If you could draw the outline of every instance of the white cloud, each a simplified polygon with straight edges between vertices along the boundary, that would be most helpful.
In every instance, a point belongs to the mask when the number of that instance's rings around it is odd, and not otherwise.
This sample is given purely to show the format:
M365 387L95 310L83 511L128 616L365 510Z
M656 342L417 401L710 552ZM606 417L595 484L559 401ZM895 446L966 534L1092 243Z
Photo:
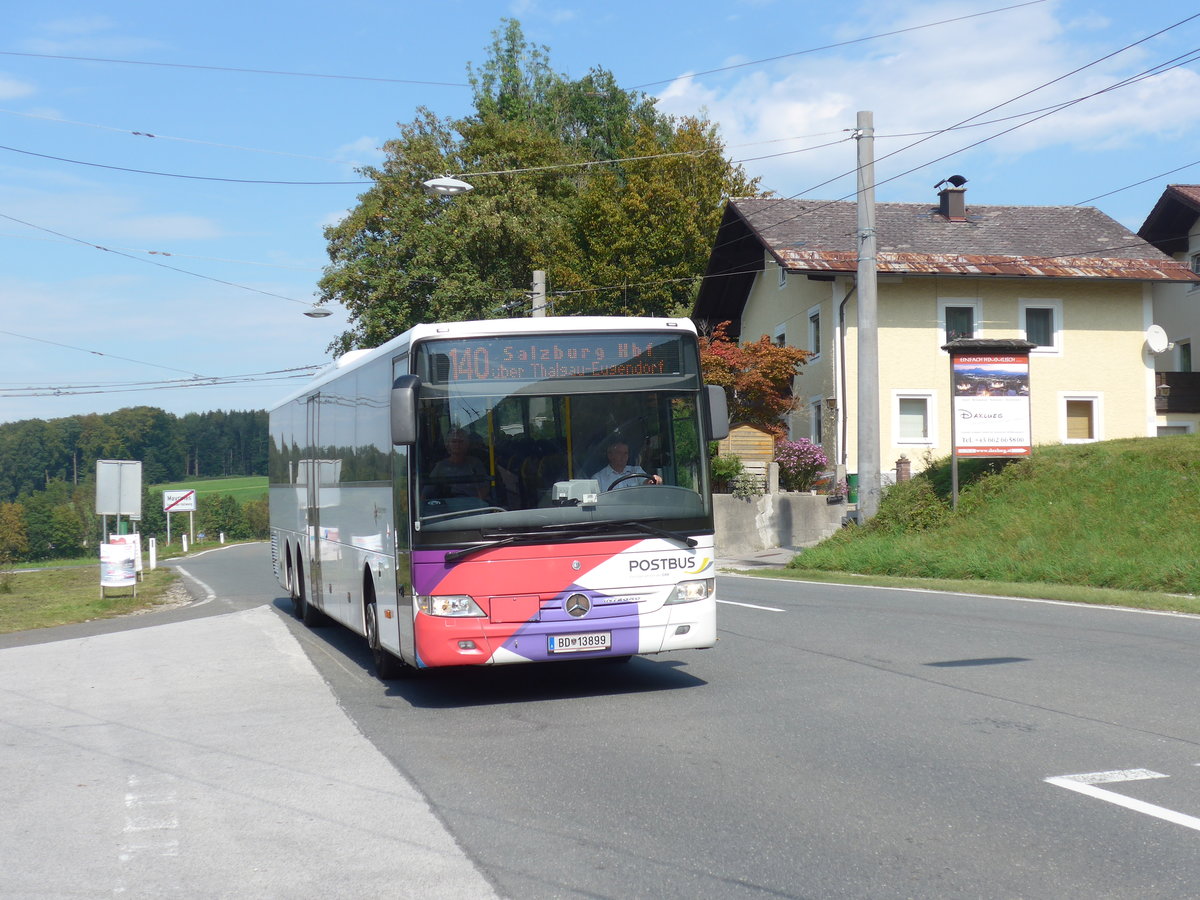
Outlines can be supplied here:
M801 136L843 133L854 127L857 110L874 111L877 159L918 139L888 137L934 131L981 114L979 121L998 119L1088 95L1144 70L1173 53L1148 47L1123 53L1014 102L1005 102L1097 60L1129 36L1097 33L1108 23L1093 17L1087 29L1068 29L1052 3L915 31L838 50L792 57L755 68L676 81L660 94L662 111L686 115L705 108L729 146ZM1194 102L1200 78L1193 70L1176 69L1125 89L1110 92L987 143L988 152L1009 157L1054 147L1091 152L1156 137L1181 134L1200 125L1200 109ZM764 174L764 186L790 194L854 168L854 146L841 146L755 162L752 171ZM896 6L887 6L842 30L841 40L897 30L965 14L960 4L913 4L898 15ZM878 170L882 177L954 151L1015 125L1017 121L968 129L925 142ZM730 151L734 159L780 151L764 143ZM810 196L830 196L853 183L849 179ZM807 147L831 137L800 142Z
M382 141L378 138L363 136L337 147L333 154L334 158L344 163L350 168L356 168L368 165L376 166L382 163L386 158L386 153L381 149Z
M13 78L0 74L0 100L8 100L17 99L29 96L36 93L36 88L30 83Z

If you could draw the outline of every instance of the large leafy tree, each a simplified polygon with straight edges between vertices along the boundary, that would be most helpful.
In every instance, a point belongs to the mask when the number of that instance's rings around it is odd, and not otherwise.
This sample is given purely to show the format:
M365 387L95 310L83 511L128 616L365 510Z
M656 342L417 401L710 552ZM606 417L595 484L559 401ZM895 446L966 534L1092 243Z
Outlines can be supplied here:
M690 306L727 196L755 194L758 184L725 158L717 128L700 117L678 119L659 113L651 96L620 88L611 73L598 67L575 81L553 71L547 48L528 44L516 20L506 20L481 67L468 70L474 93L474 113L461 119L444 119L425 108L385 146L386 161L360 171L374 182L343 221L326 230L330 263L320 283L321 301L338 301L349 311L352 327L333 343L335 352L375 346L418 322L492 317L526 309L532 270L547 270L557 314L611 313L684 314ZM445 174L468 175L475 191L453 199L426 197L421 182Z

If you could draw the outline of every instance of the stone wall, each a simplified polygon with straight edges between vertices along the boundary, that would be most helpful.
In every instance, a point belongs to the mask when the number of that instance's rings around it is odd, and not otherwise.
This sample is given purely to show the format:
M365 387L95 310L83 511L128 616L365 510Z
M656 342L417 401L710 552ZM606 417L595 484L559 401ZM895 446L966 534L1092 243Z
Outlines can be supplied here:
M782 547L799 548L814 545L839 530L847 513L847 503L829 504L825 495L785 492L770 492L760 496L743 499L727 494L713 495L715 518L715 541L717 555L727 557Z

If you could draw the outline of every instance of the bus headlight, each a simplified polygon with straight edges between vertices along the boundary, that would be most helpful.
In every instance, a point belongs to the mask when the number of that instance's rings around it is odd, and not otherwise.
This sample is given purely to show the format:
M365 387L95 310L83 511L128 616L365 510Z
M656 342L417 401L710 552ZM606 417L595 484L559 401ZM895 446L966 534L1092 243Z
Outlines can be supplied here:
M416 599L419 610L428 615L444 617L485 617L485 613L481 608L470 596L462 595L428 596L418 595Z
M674 604L692 602L709 598L715 593L715 578L681 582L674 587L665 604Z

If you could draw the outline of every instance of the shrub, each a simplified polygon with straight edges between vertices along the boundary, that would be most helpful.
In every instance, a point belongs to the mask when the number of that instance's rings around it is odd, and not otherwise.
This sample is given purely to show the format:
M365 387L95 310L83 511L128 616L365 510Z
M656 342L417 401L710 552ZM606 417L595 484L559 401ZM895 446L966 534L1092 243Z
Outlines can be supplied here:
M734 483L737 478L743 474L744 468L739 457L715 455L711 460L711 471L713 482L713 489L719 491L727 490L728 486Z
M776 444L775 459L779 466L780 478L783 487L791 490L802 491L810 490L828 464L828 460L821 447L804 439L796 441L782 441Z

